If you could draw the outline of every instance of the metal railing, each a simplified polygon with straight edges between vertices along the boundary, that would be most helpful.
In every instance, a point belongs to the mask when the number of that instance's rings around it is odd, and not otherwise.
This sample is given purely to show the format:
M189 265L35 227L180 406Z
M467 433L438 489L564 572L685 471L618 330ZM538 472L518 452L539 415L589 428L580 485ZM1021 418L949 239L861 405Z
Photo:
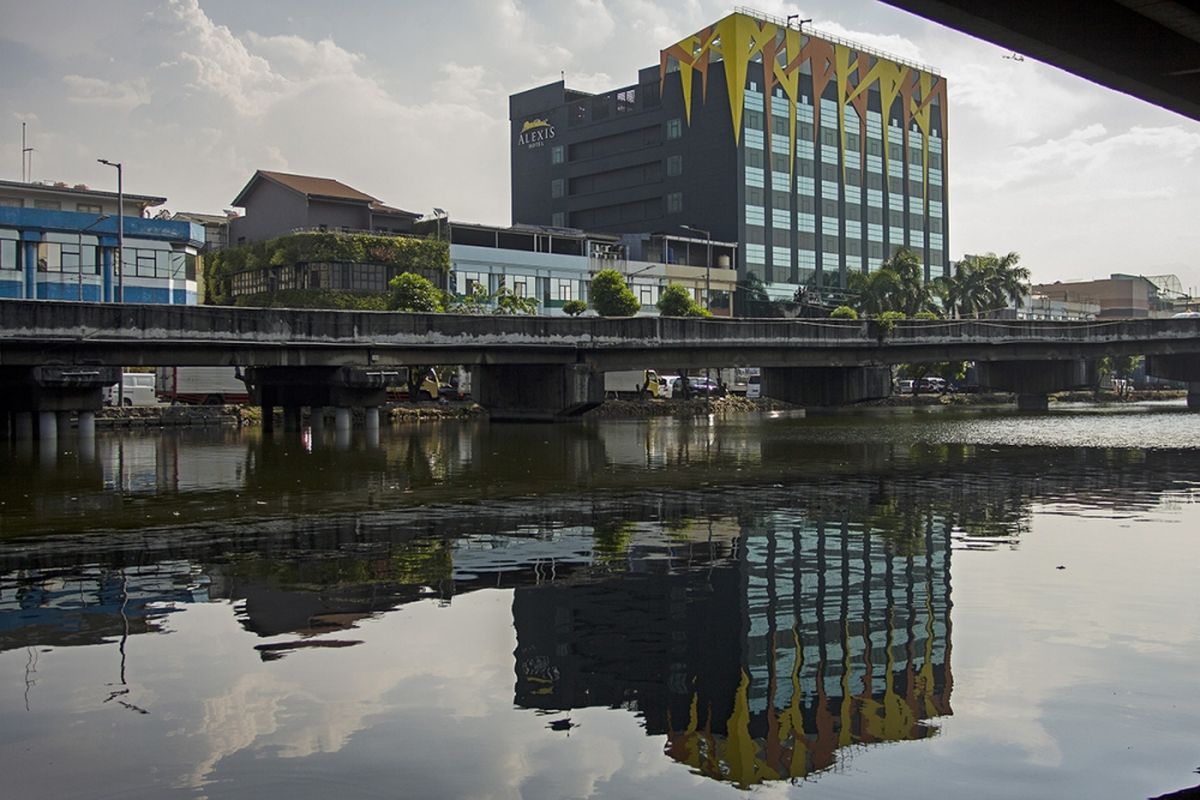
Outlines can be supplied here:
M930 65L906 59L890 53L819 30L810 26L802 28L798 25L791 25L788 21L746 6L736 6L735 12L783 27L793 27L807 34L826 41L852 48L856 51L876 56L917 70L935 75L941 75L940 70Z

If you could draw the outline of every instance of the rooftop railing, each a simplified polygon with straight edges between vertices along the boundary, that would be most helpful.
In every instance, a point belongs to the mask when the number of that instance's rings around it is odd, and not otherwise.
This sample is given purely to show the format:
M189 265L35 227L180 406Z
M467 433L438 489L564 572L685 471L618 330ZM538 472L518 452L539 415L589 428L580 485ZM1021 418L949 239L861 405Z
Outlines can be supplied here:
M787 20L744 6L737 6L734 12L749 16L784 27L791 27L818 38L851 48L858 52L865 53L935 75L941 75L940 71L933 66L909 60L881 50L831 34L809 26L801 28L799 24L792 24Z

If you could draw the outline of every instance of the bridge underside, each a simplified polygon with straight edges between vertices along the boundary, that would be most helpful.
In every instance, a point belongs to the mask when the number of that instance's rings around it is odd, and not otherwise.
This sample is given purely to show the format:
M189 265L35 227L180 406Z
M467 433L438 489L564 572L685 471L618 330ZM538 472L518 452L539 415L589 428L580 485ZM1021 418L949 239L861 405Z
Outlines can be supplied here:
M1150 2L1143 0L1006 0L1002 2L981 2L977 0L883 0L893 6L1061 68L1079 76L1200 121L1200 11L1194 1Z

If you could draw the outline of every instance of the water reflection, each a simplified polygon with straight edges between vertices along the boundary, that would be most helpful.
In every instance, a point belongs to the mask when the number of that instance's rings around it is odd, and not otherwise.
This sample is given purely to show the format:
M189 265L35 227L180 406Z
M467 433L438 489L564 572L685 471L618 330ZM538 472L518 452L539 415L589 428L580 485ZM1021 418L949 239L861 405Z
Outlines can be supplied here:
M0 556L0 654L23 666L25 681L0 691L7 737L40 736L45 756L68 746L65 737L108 730L89 702L167 721L182 738L149 737L143 761L200 765L170 778L175 788L236 780L246 761L353 751L341 776L361 767L367 732L387 732L401 750L427 736L410 718L412 706L430 693L451 690L398 674L397 623L419 611L440 639L425 661L481 635L477 625L443 613L468 597L503 596L512 637L504 674L469 677L488 684L459 690L503 699L475 714L505 728L515 715L541 715L545 737L572 733L593 708L630 716L680 770L737 787L817 776L873 744L929 738L952 716L951 567L956 551L1020 548L1036 512L1144 516L1160 510L1163 497L1194 498L1200 467L1193 450L1018 447L873 435L860 428L712 426L640 424L498 432L480 424L386 434L378 447L346 451L223 433L99 438L93 463L60 458L54 470L16 472L5 487ZM38 703L69 696L78 705L55 714L63 733L46 733ZM232 731L205 755L176 752L202 730ZM309 743L275 750L278 738ZM436 795L447 788L432 780L422 786ZM332 716L328 731L305 727Z

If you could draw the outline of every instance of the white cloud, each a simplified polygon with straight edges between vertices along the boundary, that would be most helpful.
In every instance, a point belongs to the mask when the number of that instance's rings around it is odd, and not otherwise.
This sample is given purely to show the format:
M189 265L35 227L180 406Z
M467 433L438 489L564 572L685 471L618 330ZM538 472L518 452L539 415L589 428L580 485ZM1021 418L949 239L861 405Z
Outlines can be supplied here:
M100 79L71 74L64 76L63 81L68 91L67 102L128 111L150 102L151 98L145 79L141 79L126 83L114 83Z

